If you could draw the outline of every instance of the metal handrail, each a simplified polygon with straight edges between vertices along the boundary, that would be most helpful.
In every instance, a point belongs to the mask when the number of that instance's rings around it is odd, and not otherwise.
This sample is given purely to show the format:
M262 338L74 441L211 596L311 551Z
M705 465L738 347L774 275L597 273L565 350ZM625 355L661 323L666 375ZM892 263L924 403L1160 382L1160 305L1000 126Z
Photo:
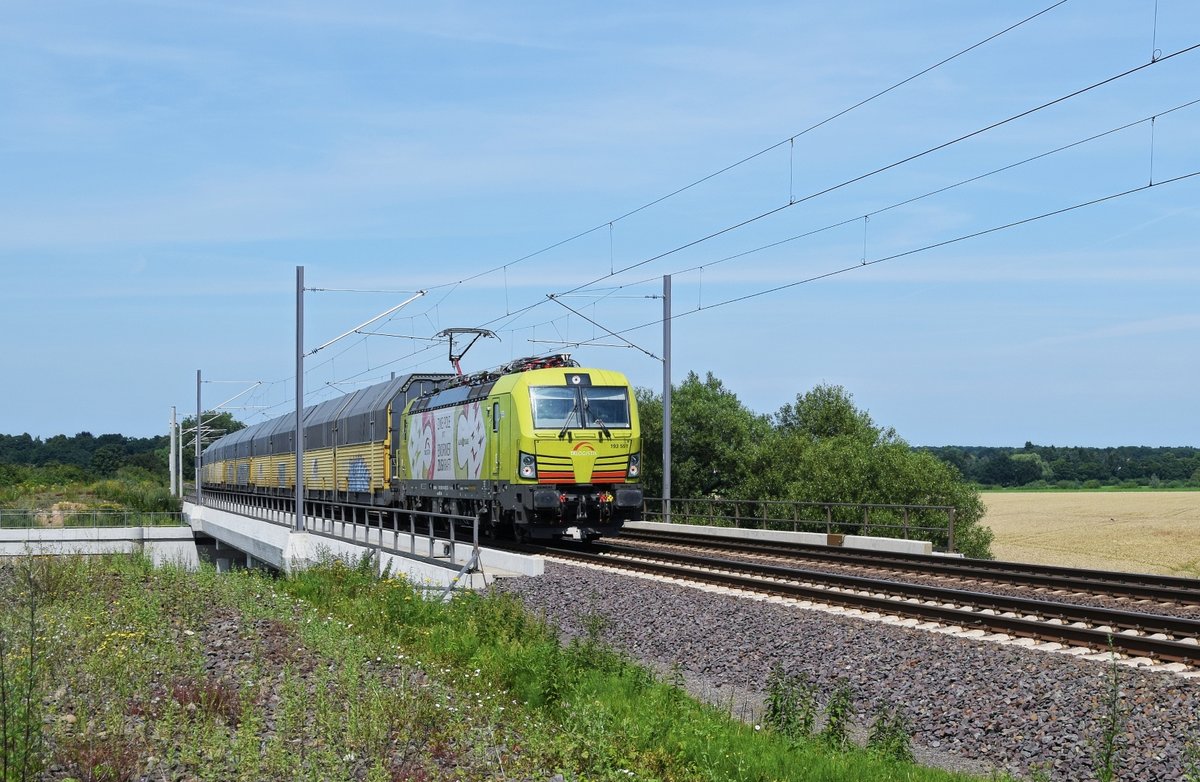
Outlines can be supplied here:
M0 529L111 528L185 526L187 522L182 512L147 512L127 510L102 510L96 509L74 510L57 510L0 508Z
M435 553L435 543L448 543L451 556L458 542L456 528L460 524L472 526L472 554L467 563L468 567L477 566L479 559L479 517L427 511L418 511L400 508L359 504L331 503L310 500L305 503L310 509L304 513L309 532L355 543L364 543L386 552L429 561L444 559ZM263 507L252 503L240 502L235 498L218 493L206 493L204 502L207 506L251 516L276 525L292 527L294 522L294 502L282 502L279 507ZM434 520L446 522L449 529L448 537L438 537L433 524ZM426 538L427 546L427 554L417 554L418 537ZM407 552L400 547L400 535L410 536ZM335 509L342 518L333 518L329 511ZM354 518L346 519L346 511L352 511ZM390 533L390 546L385 544L385 536ZM426 523L418 530L418 517ZM384 527L385 516L391 521L390 526ZM402 526L402 520L406 515L409 524ZM360 511L365 521L356 520Z

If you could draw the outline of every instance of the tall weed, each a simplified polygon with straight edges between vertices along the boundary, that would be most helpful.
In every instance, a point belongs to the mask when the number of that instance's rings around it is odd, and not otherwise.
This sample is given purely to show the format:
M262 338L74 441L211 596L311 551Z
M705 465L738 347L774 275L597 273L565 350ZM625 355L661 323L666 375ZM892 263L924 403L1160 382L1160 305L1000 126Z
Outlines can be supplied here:
M911 728L907 717L902 708L898 706L890 709L884 708L879 710L868 736L867 746L868 750L888 760L911 763L914 759L910 736Z
M832 749L843 751L850 747L850 729L853 716L852 706L853 692L847 679L839 679L826 706L826 722L821 732L820 737L825 744Z
M1102 699L1101 732L1094 746L1096 771L1098 782L1112 782L1116 779L1123 745L1123 736L1126 717L1122 701L1118 663L1110 639L1110 663L1106 678L1106 688Z
M764 720L765 726L792 740L808 738L812 734L815 722L816 708L814 688L802 674L788 674L780 667L775 667L768 678Z
M15 564L0 566L0 603L6 610L0 612L0 782L24 782L33 778L40 770L43 762L42 687L43 650L39 644L41 633L39 589L35 573L35 560L27 558Z

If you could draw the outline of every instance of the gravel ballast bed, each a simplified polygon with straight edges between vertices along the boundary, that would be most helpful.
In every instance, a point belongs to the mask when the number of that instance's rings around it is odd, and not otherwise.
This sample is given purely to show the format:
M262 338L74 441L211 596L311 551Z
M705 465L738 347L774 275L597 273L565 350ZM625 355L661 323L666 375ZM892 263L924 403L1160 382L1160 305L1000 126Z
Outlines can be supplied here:
M567 638L584 635L584 618L597 613L606 618L605 641L659 670L677 667L692 692L715 702L739 701L760 714L762 691L773 666L804 675L816 685L822 704L839 678L847 679L855 692L855 707L864 722L885 705L902 705L911 721L921 761L970 771L995 766L1024 776L1041 767L1055 780L1094 780L1093 764L1103 732L1104 698L1111 666L1066 655L966 639L597 570L548 562L544 577L501 579L495 588L521 596L528 608L556 624ZM1179 779L1188 767L1188 742L1200 742L1200 680L1120 666L1119 670L1123 724L1119 779Z

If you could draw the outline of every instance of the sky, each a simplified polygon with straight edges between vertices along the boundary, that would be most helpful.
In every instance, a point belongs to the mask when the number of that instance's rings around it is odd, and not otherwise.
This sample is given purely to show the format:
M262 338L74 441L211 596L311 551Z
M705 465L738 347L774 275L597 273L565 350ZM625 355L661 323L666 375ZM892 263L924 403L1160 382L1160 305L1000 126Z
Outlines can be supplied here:
M754 412L769 413L820 383L844 386L860 407L914 445L1200 445L1200 143L1200 23L1200 5L1190 0L754 2L483 3L12 0L0 15L0 433L156 435L196 408L196 370L202 370L201 401L251 423L294 410L296 268L303 266L306 352L424 291L401 309L305 359L306 402L313 403L401 373L450 371L443 328L490 328L462 362L470 372L528 355L567 351L583 364L623 370L638 387L663 388L663 275L672 275L672 380L712 372Z

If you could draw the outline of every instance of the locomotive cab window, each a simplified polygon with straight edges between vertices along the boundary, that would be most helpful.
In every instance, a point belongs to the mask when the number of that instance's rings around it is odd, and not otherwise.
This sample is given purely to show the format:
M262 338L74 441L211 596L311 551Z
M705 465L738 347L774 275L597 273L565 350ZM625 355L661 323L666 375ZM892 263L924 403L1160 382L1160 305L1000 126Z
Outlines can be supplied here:
M631 423L627 388L621 387L592 387L579 388L582 395L587 426L595 426L599 421L609 428L629 428Z
M628 391L623 387L586 386L582 387L543 386L529 388L535 428L550 429L566 429L597 428L601 423L608 428L627 428L631 427Z
M578 402L577 389L569 387L531 387L530 392L535 428L562 428L569 423L573 426L579 426L578 417Z

